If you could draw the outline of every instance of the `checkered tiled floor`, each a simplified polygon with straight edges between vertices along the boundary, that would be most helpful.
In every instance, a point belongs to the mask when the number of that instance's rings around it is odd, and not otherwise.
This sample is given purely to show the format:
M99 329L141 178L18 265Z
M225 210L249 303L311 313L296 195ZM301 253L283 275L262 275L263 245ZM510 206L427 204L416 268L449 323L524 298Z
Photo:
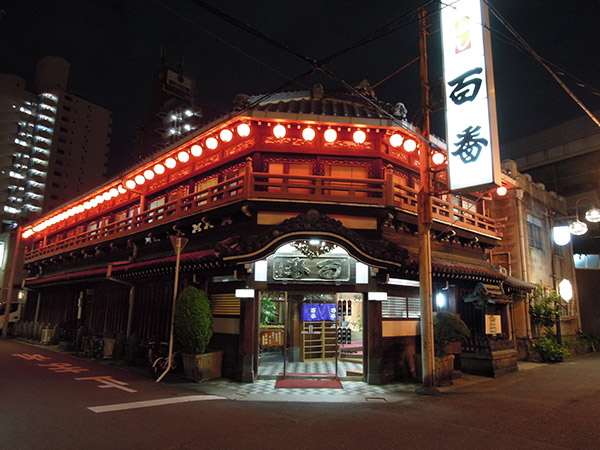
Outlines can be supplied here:
M286 373L301 373L324 374L335 374L336 370L335 361L315 361L313 362L288 362L286 365ZM258 370L259 377L275 377L283 373L283 359L281 355L275 354L261 356L261 361ZM357 363L344 361L338 361L338 370L337 375L341 378L358 374L362 374L363 370L361 363Z
M363 372L362 364L353 362L338 361L338 375L341 379L343 389L297 388L275 389L276 378L283 372L283 363L282 354L262 354L259 369L259 379L252 383L240 383L223 379L209 381L201 385L201 389L207 393L218 395L231 399L244 400L268 400L301 401L305 399L309 401L379 401L394 401L404 395L413 393L417 385L409 383L399 383L381 386L370 385L362 381L349 381L344 377L355 376ZM313 362L287 362L286 367L286 374L335 374L335 361L315 361Z
M259 395L267 397L274 396L280 397L291 396L295 397L317 395L321 397L326 396L338 397L341 399L345 397L358 396L368 398L385 398L391 395L413 394L418 385L407 383L399 383L380 386L368 385L367 383L356 381L342 381L343 389L275 389L275 380L258 380L253 383L239 383L222 379L221 380L211 381L202 384L203 390L230 398L236 398L240 399L248 396Z

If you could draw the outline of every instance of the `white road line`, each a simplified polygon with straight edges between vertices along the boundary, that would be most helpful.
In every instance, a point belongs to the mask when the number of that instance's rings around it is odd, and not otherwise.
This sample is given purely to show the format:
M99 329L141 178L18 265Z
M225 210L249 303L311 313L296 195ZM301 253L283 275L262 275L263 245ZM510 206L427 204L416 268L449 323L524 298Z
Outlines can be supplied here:
M194 395L188 396L167 398L143 401L100 406L88 407L88 409L96 413L100 413L125 410L173 404L198 401L214 400L225 399L222 397L211 395Z

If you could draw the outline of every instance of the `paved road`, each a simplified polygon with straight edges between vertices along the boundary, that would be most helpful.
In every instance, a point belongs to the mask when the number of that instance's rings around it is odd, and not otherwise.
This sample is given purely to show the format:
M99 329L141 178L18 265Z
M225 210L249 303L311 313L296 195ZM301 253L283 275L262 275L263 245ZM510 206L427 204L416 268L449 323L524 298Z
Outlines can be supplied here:
M440 397L407 396L404 400L393 404L365 403L356 404L340 403L257 402L208 399L202 391L202 386L191 384L159 384L135 374L13 341L0 340L0 449L286 449L395 449L400 448L423 449L552 449L557 448L600 449L600 355L592 354L557 365L546 365L502 377L448 390ZM146 401L165 404L132 409L131 403ZM89 409L95 407L108 407L108 411ZM127 409L116 410L123 403Z

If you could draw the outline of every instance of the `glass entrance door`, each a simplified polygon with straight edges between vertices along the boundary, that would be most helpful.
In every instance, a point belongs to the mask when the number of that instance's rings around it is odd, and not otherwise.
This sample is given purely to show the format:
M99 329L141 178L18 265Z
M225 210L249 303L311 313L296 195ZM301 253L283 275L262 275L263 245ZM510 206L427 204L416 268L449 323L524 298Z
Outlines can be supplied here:
M260 315L257 376L262 379L314 377L352 379L363 380L363 298L361 293L336 293L260 292Z
M313 294L302 294L294 297L295 303L290 305L290 309L296 309L298 317L293 326L297 331L297 350L294 350L298 358L286 368L285 376L302 376L332 378L338 378L338 356L339 352L338 339L338 326L339 320L336 294L320 293ZM290 320L294 320L293 315L289 315Z
M259 293L259 318L258 341L258 349L257 356L258 362L256 375L260 378L266 379L279 377L285 373L285 366L287 358L287 320L286 318L288 309L287 292L264 291Z

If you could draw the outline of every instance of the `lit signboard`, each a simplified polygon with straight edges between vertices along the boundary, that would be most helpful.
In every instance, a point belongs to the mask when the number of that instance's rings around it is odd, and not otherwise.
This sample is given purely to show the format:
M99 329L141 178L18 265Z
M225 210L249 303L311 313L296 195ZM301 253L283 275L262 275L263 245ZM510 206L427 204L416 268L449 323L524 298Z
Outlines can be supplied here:
M450 190L454 192L471 192L495 187L501 185L500 161L496 119L496 111L489 31L487 27L488 22L488 10L480 0L458 0L442 4L441 14L446 112L446 130L448 153L448 165Z

